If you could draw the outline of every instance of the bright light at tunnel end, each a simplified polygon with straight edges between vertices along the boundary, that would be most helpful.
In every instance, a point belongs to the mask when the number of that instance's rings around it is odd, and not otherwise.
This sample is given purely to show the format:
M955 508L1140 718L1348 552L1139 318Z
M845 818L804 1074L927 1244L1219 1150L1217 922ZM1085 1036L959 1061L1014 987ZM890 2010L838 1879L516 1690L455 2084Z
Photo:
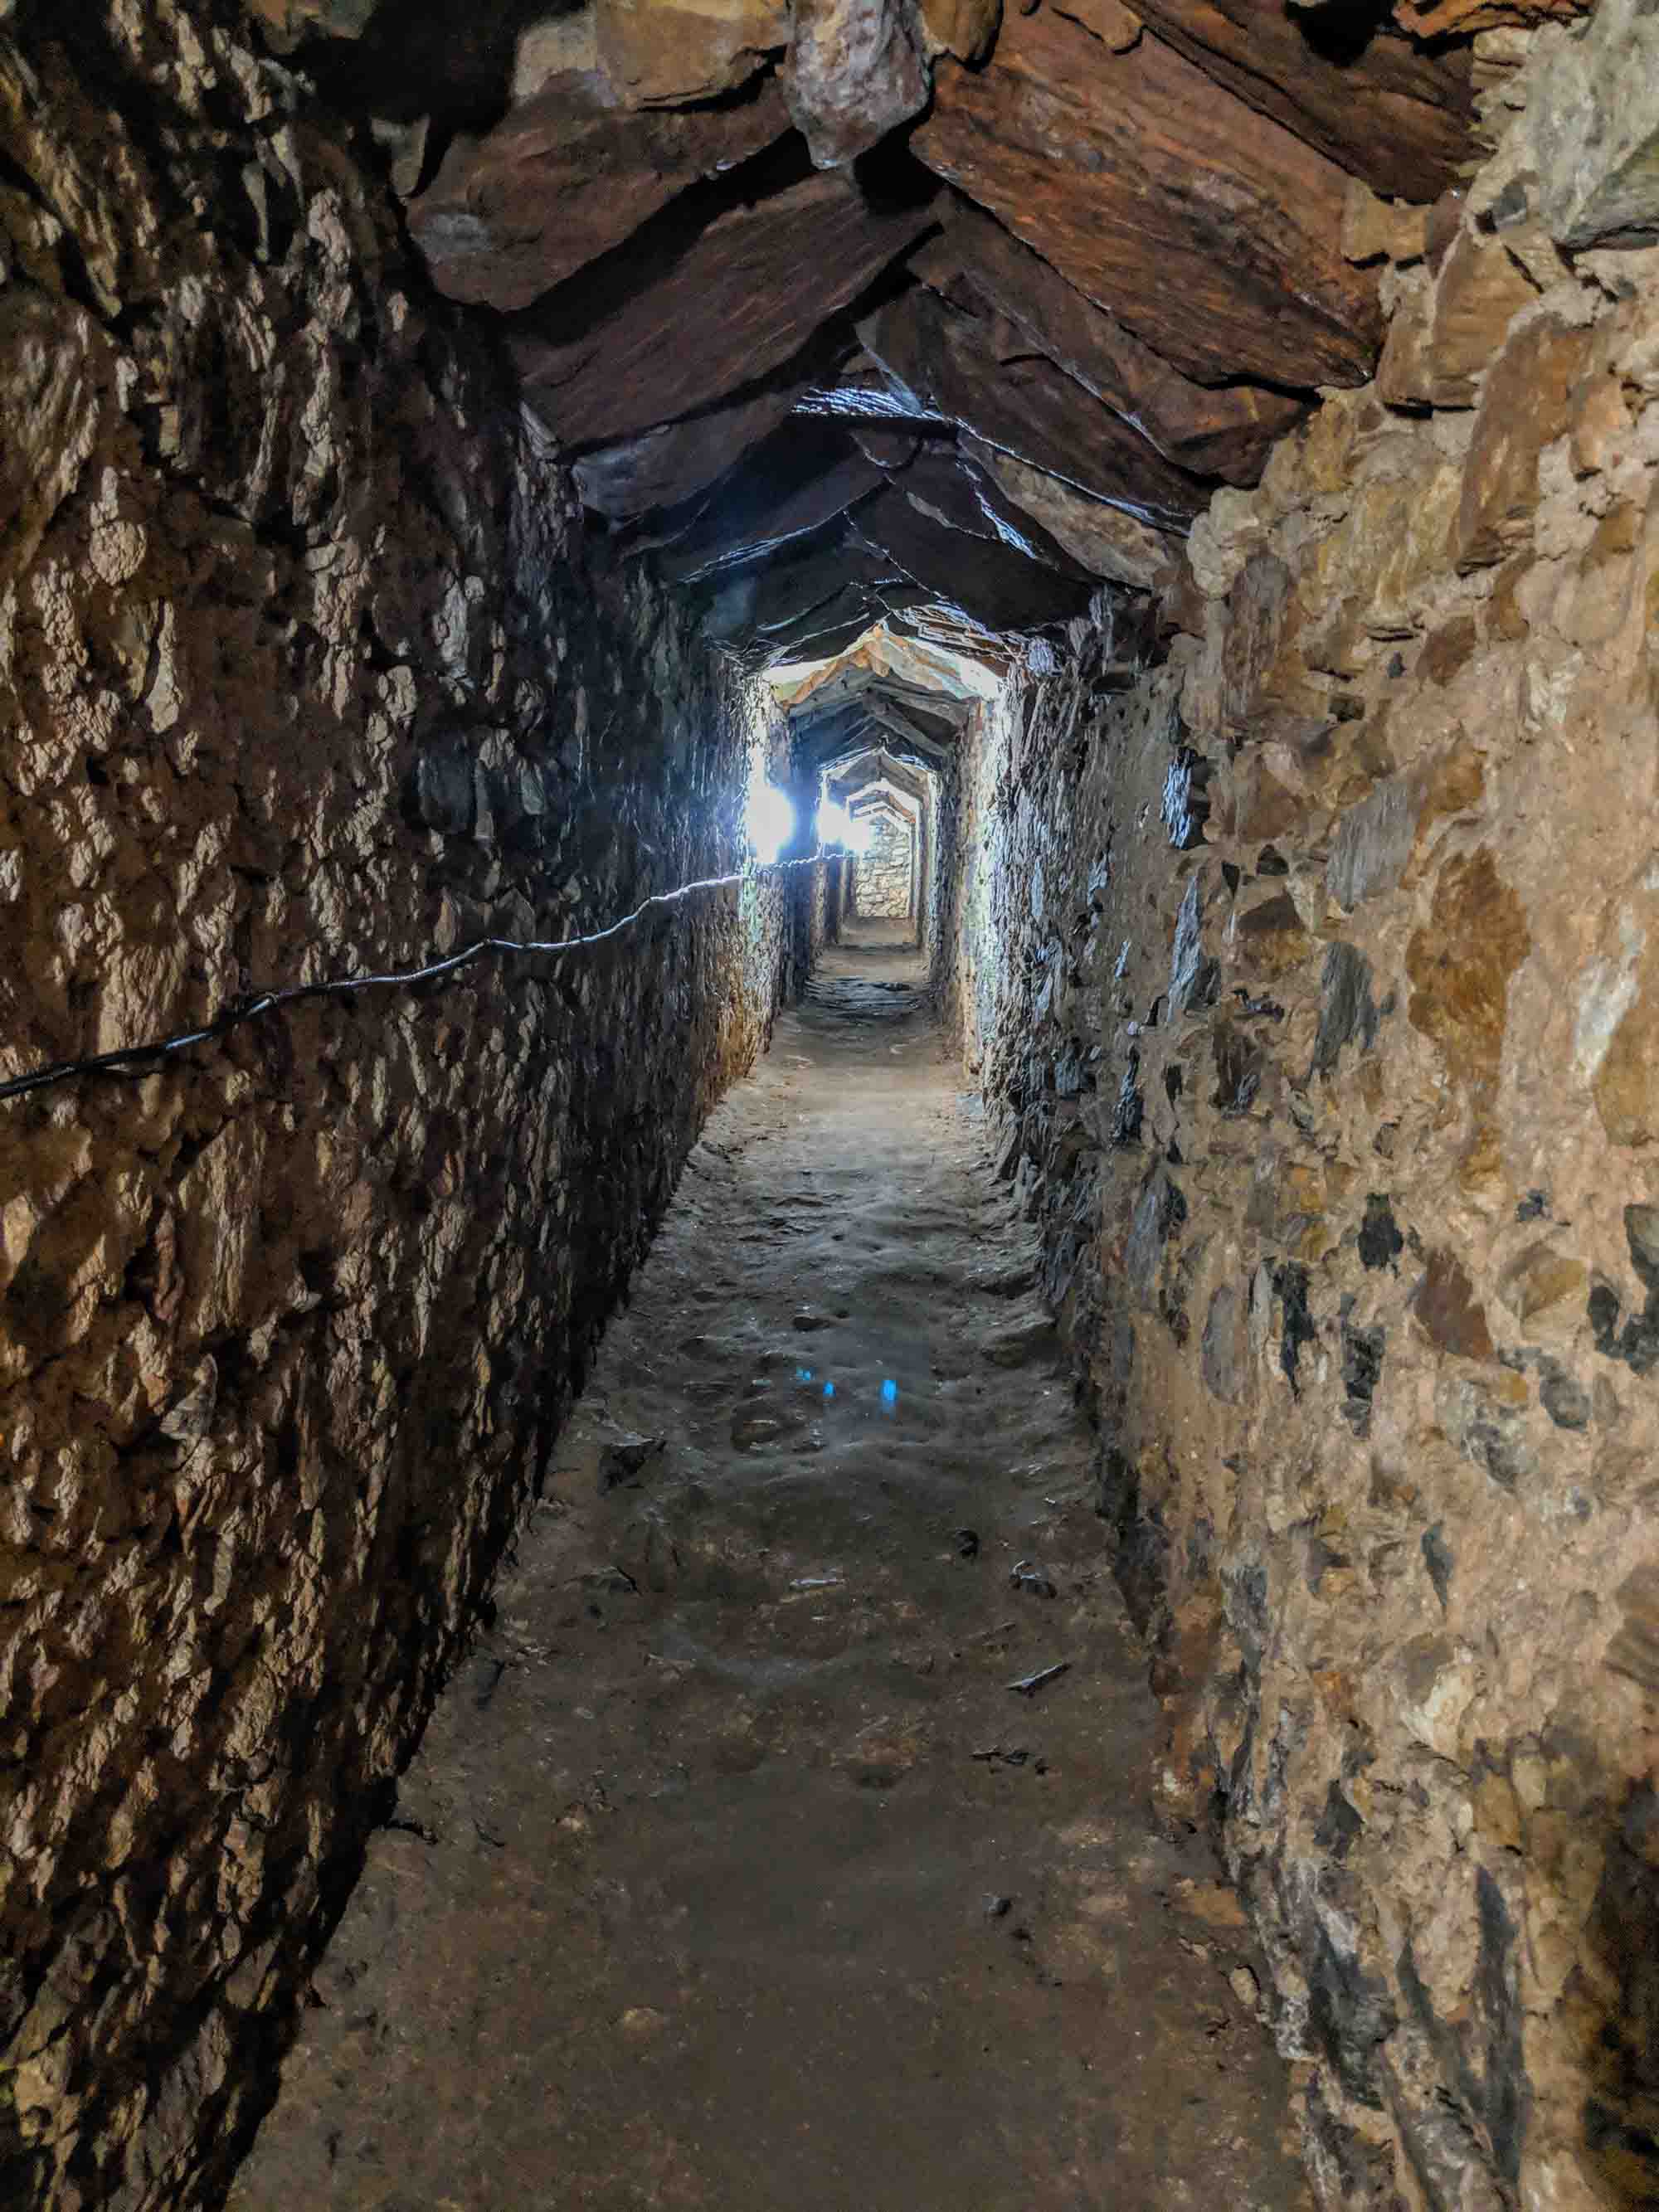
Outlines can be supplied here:
M795 811L787 793L763 778L758 777L750 785L745 810L745 834L758 865L767 867L776 863L785 846L790 842L795 832Z
M744 811L744 832L757 865L763 867L775 865L785 848L794 839L797 829L796 811L789 795L757 770L750 781ZM822 854L838 850L859 858L868 854L873 843L877 824L866 817L852 813L845 805L825 797L817 801L815 823L817 848Z
M837 846L858 857L868 854L873 839L873 824L851 816L844 806L834 800L821 800L817 813L818 843L823 848Z

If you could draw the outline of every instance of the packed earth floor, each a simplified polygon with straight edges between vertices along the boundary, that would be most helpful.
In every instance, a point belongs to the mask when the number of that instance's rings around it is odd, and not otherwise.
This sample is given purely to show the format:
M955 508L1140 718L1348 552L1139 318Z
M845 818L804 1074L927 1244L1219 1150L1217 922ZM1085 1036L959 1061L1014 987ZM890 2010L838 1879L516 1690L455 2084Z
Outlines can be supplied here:
M1053 1329L1032 1289L1031 1233L993 1175L982 1124L931 1018L915 951L868 922L827 955L804 1006L781 1021L769 1058L714 1114L566 1439L558 1473L498 1589L495 1621L449 1687L325 1958L275 2107L231 2197L236 2212L332 2206L399 2212L609 2212L644 2206L750 2212L1172 2212L1183 2206L1286 2212L1308 2203L1290 2137L1286 2072L1261 2025L1243 1916L1199 1839L1160 1832L1149 1813L1153 1706L1093 1508L1092 1442L1059 1374Z

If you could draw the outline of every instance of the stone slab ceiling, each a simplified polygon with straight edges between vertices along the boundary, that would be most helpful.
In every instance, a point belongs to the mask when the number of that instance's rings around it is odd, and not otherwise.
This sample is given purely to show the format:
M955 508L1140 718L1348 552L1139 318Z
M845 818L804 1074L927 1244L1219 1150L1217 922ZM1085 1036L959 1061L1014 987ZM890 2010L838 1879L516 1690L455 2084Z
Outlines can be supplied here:
M1098 592L1154 593L1218 484L1249 487L1322 387L1358 385L1376 370L1381 326L1374 237L1413 222L1430 254L1437 226L1419 211L1453 197L1480 153L1478 33L1537 17L1540 0L1404 0L1358 9L1262 0L1038 0L1024 13L988 0L614 0L539 15L524 0L483 0L447 48L436 0L250 0L272 37L374 121L434 284L490 324L517 368L526 401L569 457L595 533L618 562L647 562L701 608L708 633L755 663L831 661L878 622L890 637L995 661L1008 637L1066 623ZM872 666L859 680L904 714L889 673Z

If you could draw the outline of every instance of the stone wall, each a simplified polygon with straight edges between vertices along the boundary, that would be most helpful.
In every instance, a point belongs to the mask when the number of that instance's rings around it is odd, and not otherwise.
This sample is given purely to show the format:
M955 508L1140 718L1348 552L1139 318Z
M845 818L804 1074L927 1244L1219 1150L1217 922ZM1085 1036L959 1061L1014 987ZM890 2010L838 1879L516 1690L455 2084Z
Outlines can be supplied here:
M913 882L916 841L915 830L895 813L884 811L874 816L869 849L854 861L851 869L851 913L861 919L914 919Z
M1169 1723L1155 1789L1173 1818L1213 1824L1272 1963L1271 2014L1297 2071L1310 2165L1323 2205L1559 2212L1658 2202L1659 1705L1659 853L1654 617L1659 599L1659 252L1607 240L1583 209L1612 205L1624 238L1653 234L1631 135L1642 130L1641 10L1606 6L1586 35L1502 36L1480 50L1497 151L1465 193L1417 213L1353 198L1349 250L1384 259L1390 334L1376 382L1335 398L1276 452L1259 490L1217 498L1164 604L1168 656L1124 693L1109 639L1086 636L1064 671L980 711L965 750L951 1005L1003 1132L1002 1165L1042 1226L1045 1278L1102 1437L1102 1509Z
M592 1346L714 1097L763 1047L793 930L771 876L677 909L592 957L473 969L439 988L301 1006L133 1082L87 1083L0 1108L0 2197L10 2204L128 2212L210 2200L275 2084L275 2057L344 1883L549 1456ZM584 572L571 490L488 355L426 296L387 191L292 75L256 55L228 9L91 0L69 8L7 7L0 59L0 1073L189 1024L252 987L421 958L484 932L556 934L623 914L649 891L735 865L749 753L775 738L763 702L710 662L661 598Z
M839 916L838 863L833 860L809 866L804 855L797 854L788 865L791 885L787 922L789 955L779 995L793 1002L801 997L827 944L836 941Z
M927 963L931 992L936 1004L943 1005L952 963L953 943L949 929L951 891L955 866L956 811L959 788L957 765L953 757L946 770L932 771L924 778L917 832L919 846L916 872L921 911L917 918L918 942Z

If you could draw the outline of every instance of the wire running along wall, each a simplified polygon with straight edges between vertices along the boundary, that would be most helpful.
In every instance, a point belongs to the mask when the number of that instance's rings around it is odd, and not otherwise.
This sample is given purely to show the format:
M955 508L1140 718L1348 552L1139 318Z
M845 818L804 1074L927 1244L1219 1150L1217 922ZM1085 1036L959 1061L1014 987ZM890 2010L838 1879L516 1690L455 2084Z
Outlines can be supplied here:
M482 936L449 955L414 968L366 973L301 985L262 989L243 994L204 1024L161 1038L118 1048L100 1054L51 1062L0 1083L0 1103L86 1076L138 1077L166 1060L216 1040L242 1024L301 1002L330 998L349 998L369 990L414 986L455 975L487 954L508 957L559 956L583 951L616 939L653 911L672 907L696 895L733 886L762 874L813 866L827 856L820 848L809 855L692 881L647 898L629 914L597 931L556 940L520 940L495 936Z

